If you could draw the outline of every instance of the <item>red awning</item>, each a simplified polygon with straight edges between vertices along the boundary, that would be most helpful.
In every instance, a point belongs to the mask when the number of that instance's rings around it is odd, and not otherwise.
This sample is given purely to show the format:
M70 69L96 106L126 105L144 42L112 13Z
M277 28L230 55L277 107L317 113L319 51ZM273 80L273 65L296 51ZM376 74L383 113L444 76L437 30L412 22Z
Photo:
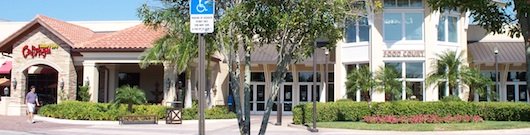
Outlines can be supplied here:
M10 74L10 72L12 68L12 61L5 61L0 68L0 74Z

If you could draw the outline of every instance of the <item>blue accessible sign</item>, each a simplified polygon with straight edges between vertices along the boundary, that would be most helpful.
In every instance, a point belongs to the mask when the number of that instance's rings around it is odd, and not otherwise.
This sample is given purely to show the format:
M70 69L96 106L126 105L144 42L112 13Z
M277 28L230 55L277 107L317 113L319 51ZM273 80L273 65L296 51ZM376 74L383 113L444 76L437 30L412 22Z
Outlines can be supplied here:
M190 5L190 31L193 33L212 33L214 30L214 21L215 5L215 1L213 0L191 0Z

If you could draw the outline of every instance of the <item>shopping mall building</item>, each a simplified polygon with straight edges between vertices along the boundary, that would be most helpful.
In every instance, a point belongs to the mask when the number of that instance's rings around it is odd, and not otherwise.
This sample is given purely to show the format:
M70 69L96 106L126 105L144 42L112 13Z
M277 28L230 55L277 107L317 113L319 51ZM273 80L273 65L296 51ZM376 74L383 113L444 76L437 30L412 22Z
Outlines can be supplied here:
M341 99L348 98L358 101L370 99L367 93L358 91L347 95L345 84L348 71L358 67L367 66L375 73L382 66L392 66L401 73L401 78L396 78L402 82L402 99L412 99L424 101L436 101L450 92L444 87L427 86L424 81L428 74L433 71L432 64L440 53L447 51L456 51L463 54L466 65L478 68L486 75L495 79L495 47L499 50L498 58L500 81L500 101L529 101L526 91L524 44L522 39L513 39L505 35L490 35L477 26L469 25L469 18L456 12L439 13L431 11L422 0L385 0L383 13L360 18L356 21L350 21L343 40L339 42L334 50L317 49L316 54L317 67L313 66L313 57L289 65L289 71L279 92L284 111L289 113L294 105L309 102L313 99L323 102L331 102ZM92 102L111 102L114 98L115 89L123 85L134 85L144 90L149 103L165 104L176 99L185 99L186 103L197 96L197 63L189 65L192 70L190 75L181 74L177 76L169 64L155 64L141 69L139 65L142 52L150 48L155 40L163 35L164 31L151 29L136 21L76 21L66 22L41 15L37 15L31 22L0 22L0 50L3 54L0 69L0 76L4 76L0 81L1 90L0 115L22 115L25 111L24 98L29 86L36 85L39 98L46 103L55 103L66 100L74 100L79 86L88 85ZM251 59L251 109L254 114L264 112L266 99L270 94L272 73L276 69L275 65L277 53L273 47L268 46L255 49ZM226 105L230 94L227 61L220 55L215 55L208 59L212 64L206 92L208 106ZM463 87L458 91L462 99L474 98L478 100L487 100L469 92L469 88ZM375 101L385 101L389 94L378 92L371 97ZM313 68L317 69L317 93L312 92Z

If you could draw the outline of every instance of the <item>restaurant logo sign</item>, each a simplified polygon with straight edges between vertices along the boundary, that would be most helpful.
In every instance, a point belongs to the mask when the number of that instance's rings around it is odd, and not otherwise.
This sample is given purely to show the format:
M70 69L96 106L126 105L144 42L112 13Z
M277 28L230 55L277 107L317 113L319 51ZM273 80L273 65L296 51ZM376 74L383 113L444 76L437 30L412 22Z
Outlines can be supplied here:
M46 58L47 55L50 54L52 49L56 49L60 46L54 43L49 43L47 44L40 44L36 46L30 45L32 46L26 45L22 48L22 53L24 58L27 58L31 56L31 58L39 57Z
M424 50L384 50L384 57L424 57Z

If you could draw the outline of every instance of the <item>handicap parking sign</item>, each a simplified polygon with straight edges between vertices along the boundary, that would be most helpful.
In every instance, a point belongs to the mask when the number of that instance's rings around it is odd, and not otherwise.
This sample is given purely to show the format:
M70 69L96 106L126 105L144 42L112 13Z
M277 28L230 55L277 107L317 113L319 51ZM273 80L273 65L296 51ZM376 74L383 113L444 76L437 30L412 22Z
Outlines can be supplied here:
M212 33L214 29L214 21L215 5L215 1L213 0L191 0L190 5L190 31L193 33Z

